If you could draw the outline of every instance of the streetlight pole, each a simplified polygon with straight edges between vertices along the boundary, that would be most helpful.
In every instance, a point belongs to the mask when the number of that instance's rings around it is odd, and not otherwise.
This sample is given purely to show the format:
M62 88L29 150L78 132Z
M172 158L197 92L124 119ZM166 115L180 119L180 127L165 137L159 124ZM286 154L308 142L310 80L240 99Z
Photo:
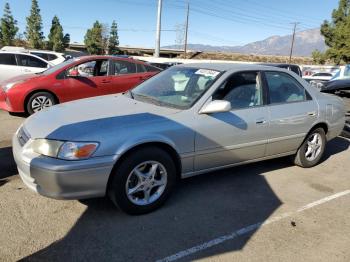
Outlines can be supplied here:
M296 22L292 24L294 24L292 39L290 51L289 62L290 65L291 63L291 61L293 52L294 42L295 40L296 26L300 23Z
M161 22L162 4L162 0L158 0L158 4L157 19L156 37L156 44L155 48L154 57L159 57L160 55L160 42L161 26Z
M187 47L188 31L189 15L189 1L187 4L187 13L186 20L185 35L184 53L184 57L186 60L187 52Z

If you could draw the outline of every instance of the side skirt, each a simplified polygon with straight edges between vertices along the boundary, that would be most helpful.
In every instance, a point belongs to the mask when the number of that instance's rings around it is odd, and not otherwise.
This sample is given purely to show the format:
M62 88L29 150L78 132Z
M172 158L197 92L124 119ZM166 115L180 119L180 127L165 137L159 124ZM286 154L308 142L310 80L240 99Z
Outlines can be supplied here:
M183 179L198 175L210 172L219 170L233 167L247 164L257 162L271 159L293 155L297 152L296 151L293 151L284 153L281 154L273 155L261 158L244 161L228 165L218 167L202 170L191 172L181 174L181 178L183 178Z

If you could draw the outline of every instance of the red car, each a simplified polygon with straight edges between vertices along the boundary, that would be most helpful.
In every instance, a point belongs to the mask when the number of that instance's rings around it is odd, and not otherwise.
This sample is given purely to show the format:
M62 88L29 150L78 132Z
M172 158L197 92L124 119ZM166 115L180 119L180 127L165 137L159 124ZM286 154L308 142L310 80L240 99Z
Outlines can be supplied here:
M149 65L140 61L126 58L122 58L110 56L87 56L69 60L65 62L36 75L25 75L13 78L0 84L0 109L15 113L24 112L32 114L45 108L56 104L78 99L109 94L124 92L132 88L143 81L158 73L160 69Z

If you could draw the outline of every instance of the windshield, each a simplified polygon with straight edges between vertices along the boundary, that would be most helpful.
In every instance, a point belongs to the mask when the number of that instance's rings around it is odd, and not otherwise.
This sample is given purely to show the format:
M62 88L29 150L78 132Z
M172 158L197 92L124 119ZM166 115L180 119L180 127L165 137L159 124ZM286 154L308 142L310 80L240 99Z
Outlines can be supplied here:
M180 109L188 109L204 94L219 76L221 72L220 71L204 69L183 67L173 67L162 72L141 84L131 91L131 95L137 100Z
M40 73L37 74L47 75L51 74L57 71L58 70L59 70L70 64L74 61L77 61L75 60L72 59L68 60L55 66L51 67L48 69Z
M340 77L340 70L338 70L336 74L330 79L333 80L339 77Z

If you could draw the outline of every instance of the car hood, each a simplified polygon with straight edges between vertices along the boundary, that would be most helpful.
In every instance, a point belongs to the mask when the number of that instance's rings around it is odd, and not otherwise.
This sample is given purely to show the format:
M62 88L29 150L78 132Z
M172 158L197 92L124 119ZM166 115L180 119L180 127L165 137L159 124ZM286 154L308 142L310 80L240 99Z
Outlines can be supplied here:
M23 74L25 75L21 75L11 78L5 80L0 83L1 85L5 85L10 83L19 82L25 82L25 81L34 79L43 78L43 76L39 74Z
M137 101L125 95L109 95L79 100L67 103L63 103L34 114L25 121L24 126L31 138L44 138L61 140L80 141L83 139L100 135L109 130L117 130L135 125L141 127L146 123L164 120L164 116L178 113L180 110L157 106L157 105Z

